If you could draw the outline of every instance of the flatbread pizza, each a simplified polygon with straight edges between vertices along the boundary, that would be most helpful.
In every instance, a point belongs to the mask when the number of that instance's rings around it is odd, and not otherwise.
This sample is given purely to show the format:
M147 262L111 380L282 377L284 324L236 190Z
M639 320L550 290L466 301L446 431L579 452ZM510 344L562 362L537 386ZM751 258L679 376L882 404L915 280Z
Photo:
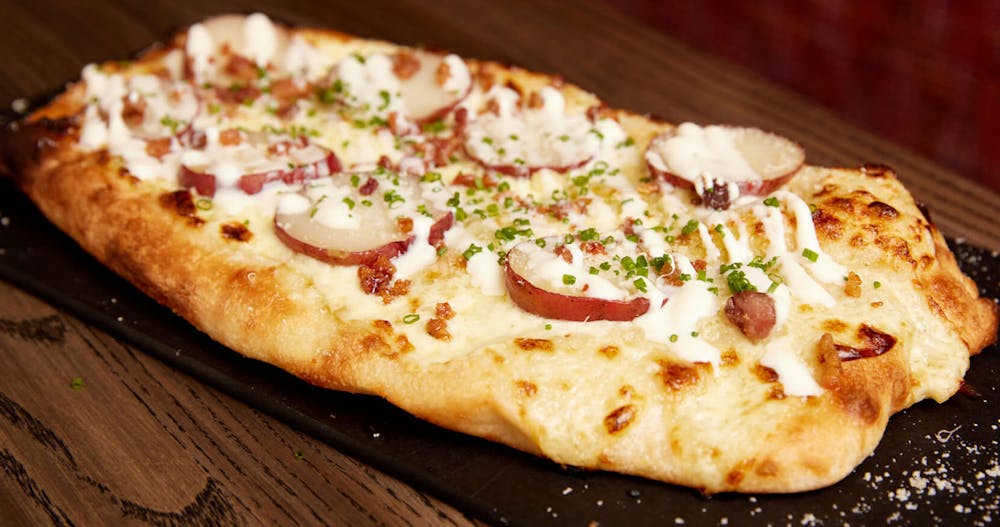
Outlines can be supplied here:
M194 25L132 61L91 64L63 93L2 133L0 165L47 217L96 258L217 341L248 357L276 365L317 386L379 396L422 419L570 465L628 473L713 492L796 492L832 485L874 451L892 414L924 399L946 400L959 389L971 356L995 340L998 310L960 270L940 233L889 167L827 168L807 165L803 148L786 138L751 127L667 122L607 107L595 96L552 75L324 30L287 27L255 14L219 16Z

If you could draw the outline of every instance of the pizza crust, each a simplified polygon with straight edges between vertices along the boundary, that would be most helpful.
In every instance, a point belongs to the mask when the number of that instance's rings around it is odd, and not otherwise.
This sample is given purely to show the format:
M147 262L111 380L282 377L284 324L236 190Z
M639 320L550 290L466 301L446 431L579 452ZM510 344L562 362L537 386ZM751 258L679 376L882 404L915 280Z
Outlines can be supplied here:
M635 328L620 331L607 322L591 322L594 330L546 335L512 335L442 361L415 360L414 344L390 321L374 315L361 320L334 306L303 269L302 257L287 251L279 258L252 250L259 238L273 236L267 227L251 226L248 240L222 234L222 221L207 220L180 195L132 177L118 160L103 152L82 152L75 147L81 87L75 86L2 137L2 165L49 219L100 261L221 343L246 356L272 364L318 386L379 396L422 419L570 465L628 473L714 492L796 492L827 486L841 479L874 450L892 414L928 396L941 402L955 393L968 366L968 357L996 340L997 305L978 296L974 282L962 275L944 241L889 168L874 167L854 169L804 168L788 187L817 205L816 230L824 249L849 268L881 280L882 288L854 298L838 295L838 315L801 308L789 337L801 343L824 394L818 397L786 396L772 374L757 363L765 345L749 342L721 317L710 326L717 341L729 343L720 365L687 363L661 345L647 341ZM879 356L854 361L824 360L823 335L843 345L860 346L858 331L863 322L894 336L896 344ZM614 114L640 145L669 125L624 112ZM529 87L553 84L550 77L492 64L473 65ZM598 100L575 87L559 83L568 100L587 107ZM310 39L351 39L341 34L312 31ZM441 280L461 280L444 265Z

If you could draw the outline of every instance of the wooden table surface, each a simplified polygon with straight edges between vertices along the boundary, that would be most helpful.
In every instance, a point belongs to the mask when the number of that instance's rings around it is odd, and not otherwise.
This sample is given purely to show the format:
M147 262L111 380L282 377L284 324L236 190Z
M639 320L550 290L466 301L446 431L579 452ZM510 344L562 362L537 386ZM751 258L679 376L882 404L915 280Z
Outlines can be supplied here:
M116 524L384 524L471 525L479 521L294 429L1 281L0 286L0 523L20 525ZM0 34L0 104L49 92L77 76L86 63L111 58L124 58L179 27L218 12L260 10L292 23L332 27L358 35L452 50L466 56L498 60L555 73L596 93L611 105L682 121L752 124L794 138L806 147L810 163L847 166L870 162L891 165L917 197L929 205L935 221L945 234L1000 251L1000 234L994 214L1000 207L1000 197L898 146L845 124L837 116L748 72L684 46L621 15L602 4L524 1L487 4L474 1L369 0L361 2L256 1L149 2L132 0L113 3L35 0L0 3L5 23Z

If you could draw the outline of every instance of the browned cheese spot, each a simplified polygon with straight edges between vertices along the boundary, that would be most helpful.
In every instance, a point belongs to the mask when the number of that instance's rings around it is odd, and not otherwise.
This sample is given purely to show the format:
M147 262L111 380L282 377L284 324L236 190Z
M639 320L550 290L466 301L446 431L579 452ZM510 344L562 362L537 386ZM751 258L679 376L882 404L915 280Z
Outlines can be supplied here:
M519 391L526 397L530 397L536 394L538 389L536 384L528 381L522 380L516 380L515 384Z
M780 379L777 373L774 369L758 364L754 369L754 373L762 382L767 383L771 383L776 382Z
M867 205L867 210L868 214L873 217L880 220L894 220L899 216L899 212L895 208L888 204L878 201L873 201Z
M160 195L159 202L162 207L175 213L179 216L187 219L189 224L193 226L200 226L206 222L197 216L197 209L190 191L186 190L171 191Z
M679 364L665 360L658 361L660 369L658 374L666 387L671 390L676 391L680 390L687 386L697 383L699 379L699 374L695 368Z
M767 398L771 400L780 400L785 399L786 395L781 385L775 385L769 390Z
M615 434L622 431L629 426L634 419L637 413L637 408L630 404L619 407L613 411L604 418L604 424L609 434Z
M833 333L840 333L845 331L848 327L847 323L838 319L826 319L822 324L821 328L825 331Z
M740 361L739 356L735 350L736 349L729 349L721 354L721 364L726 367L738 365Z
M619 352L619 347L612 345L608 345L600 348L598 352L604 356L609 359L613 359L617 356Z
M221 234L224 239L242 242L247 242L252 238L253 234L243 223L235 222L232 222L221 225L220 230Z
M850 271L845 282L845 293L848 297L857 298L861 296L861 288L862 282L860 277L855 272Z
M541 351L550 352L554 351L554 343L551 341L546 339L524 338L515 338L514 341L517 346L522 350L527 351Z

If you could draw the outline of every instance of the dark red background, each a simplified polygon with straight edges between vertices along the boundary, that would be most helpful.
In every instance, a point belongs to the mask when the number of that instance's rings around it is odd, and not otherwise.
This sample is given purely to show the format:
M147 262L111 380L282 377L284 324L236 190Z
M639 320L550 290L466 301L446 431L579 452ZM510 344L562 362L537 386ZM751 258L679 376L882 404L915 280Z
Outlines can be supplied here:
M712 0L697 1L667 0L606 0L623 11L695 47L720 55L816 100L853 123L910 147L965 176L1000 191L1000 0L915 1L865 0Z

